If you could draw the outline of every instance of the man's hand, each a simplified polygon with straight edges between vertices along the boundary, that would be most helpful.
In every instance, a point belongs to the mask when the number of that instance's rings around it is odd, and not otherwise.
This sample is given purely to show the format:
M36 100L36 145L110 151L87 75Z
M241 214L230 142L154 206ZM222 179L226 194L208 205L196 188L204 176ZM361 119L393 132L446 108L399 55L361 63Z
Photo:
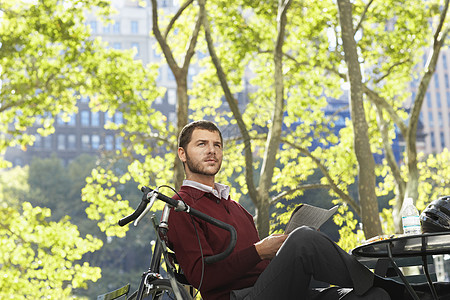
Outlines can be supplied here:
M269 236L258 242L255 245L256 250L259 255L261 259L272 259L276 254L278 250L288 236L289 235L281 234L274 234L270 236Z

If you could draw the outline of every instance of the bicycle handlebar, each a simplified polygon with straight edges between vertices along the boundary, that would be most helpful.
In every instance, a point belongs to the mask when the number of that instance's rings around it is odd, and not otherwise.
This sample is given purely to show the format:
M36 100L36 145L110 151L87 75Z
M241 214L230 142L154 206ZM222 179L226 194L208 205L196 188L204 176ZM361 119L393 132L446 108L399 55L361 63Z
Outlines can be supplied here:
M140 189L144 194L141 201L139 205L133 213L119 220L118 225L123 226L137 219L143 213L147 206L150 201L149 199L156 193L156 198L157 198L167 203L171 206L177 211L183 211L207 222L213 225L228 231L230 234L230 242L226 249L222 252L218 254L206 257L205 258L205 262L209 264L217 262L225 258L230 255L234 248L236 243L237 238L237 234L235 228L230 225L192 208L183 202L166 196L145 186Z

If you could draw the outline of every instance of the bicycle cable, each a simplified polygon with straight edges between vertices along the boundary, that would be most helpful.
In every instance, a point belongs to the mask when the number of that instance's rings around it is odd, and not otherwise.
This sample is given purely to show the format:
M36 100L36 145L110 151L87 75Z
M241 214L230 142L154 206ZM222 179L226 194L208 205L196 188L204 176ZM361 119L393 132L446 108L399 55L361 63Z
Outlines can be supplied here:
M198 294L203 282L205 269L205 265L204 256L200 239L195 222L192 215L189 214L192 223L194 228L199 246L201 256L202 268L200 282L196 292L193 296L193 299L195 299L197 295ZM166 187L172 190L180 199L183 203L187 206L187 205L184 200L181 196L173 187L166 185L162 185L158 188L165 187Z

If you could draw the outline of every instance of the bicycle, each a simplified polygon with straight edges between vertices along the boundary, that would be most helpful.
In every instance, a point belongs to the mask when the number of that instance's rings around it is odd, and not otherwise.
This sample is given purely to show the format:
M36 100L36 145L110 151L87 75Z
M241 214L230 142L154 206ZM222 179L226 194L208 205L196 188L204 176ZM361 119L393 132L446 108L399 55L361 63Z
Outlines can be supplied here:
M234 249L236 242L236 231L234 227L190 207L182 201L170 198L159 192L159 188L153 190L145 186L141 188L143 194L140 204L133 213L118 221L119 226L124 226L133 221L136 227L142 219L149 211L157 199L164 201L165 205L158 225L153 215L152 220L153 226L157 237L148 270L142 274L138 289L127 298L130 287L130 283L117 290L98 296L97 300L127 299L132 300L151 299L156 299L160 300L169 299L185 300L192 299L193 295L189 293L184 287L190 285L180 270L177 270L175 254L168 251L167 243L168 221L172 207L176 212L184 212L203 220L211 224L226 230L230 233L230 242L226 249L221 253L206 257L203 260L205 264L209 264L217 262L227 257ZM161 263L162 258L166 265L167 276L165 277L160 273Z

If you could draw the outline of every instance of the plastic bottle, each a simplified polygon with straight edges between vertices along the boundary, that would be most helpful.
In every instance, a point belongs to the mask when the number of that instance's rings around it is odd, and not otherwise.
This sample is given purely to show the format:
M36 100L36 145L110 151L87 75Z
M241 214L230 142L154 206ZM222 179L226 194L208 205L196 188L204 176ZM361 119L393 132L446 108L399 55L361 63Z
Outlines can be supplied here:
M414 206L412 198L405 198L401 211L402 221L404 234L412 235L413 234L421 234L421 228L419 216L419 213L416 207Z

